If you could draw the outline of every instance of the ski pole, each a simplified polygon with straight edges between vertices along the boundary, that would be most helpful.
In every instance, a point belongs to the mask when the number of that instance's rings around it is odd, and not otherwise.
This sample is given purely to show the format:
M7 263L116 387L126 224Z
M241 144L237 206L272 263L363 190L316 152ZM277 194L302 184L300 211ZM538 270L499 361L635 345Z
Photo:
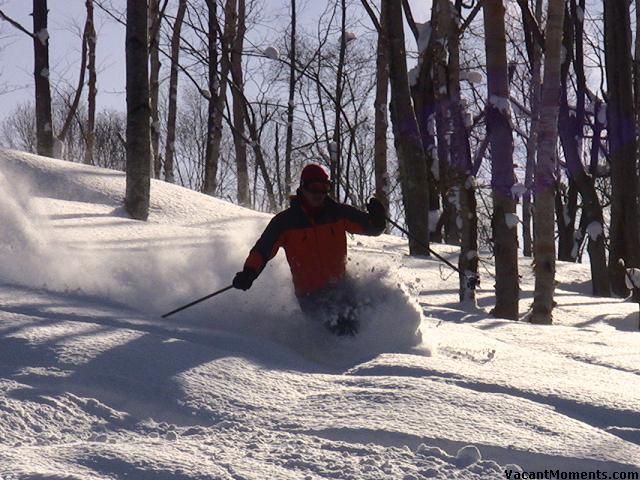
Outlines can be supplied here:
M461 272L459 268L458 268L446 259L432 250L429 246L417 238L408 231L402 227L396 222L387 216L387 221L397 228L408 237L412 239L417 243L426 248L428 252L444 263L456 272L466 277L467 281L468 287L474 290L479 283L479 279L478 275L472 275L470 276Z
M201 302L213 297L226 291L234 287L230 285L226 287L213 293L192 302L163 315L162 314L162 318L165 318L176 313L188 308Z

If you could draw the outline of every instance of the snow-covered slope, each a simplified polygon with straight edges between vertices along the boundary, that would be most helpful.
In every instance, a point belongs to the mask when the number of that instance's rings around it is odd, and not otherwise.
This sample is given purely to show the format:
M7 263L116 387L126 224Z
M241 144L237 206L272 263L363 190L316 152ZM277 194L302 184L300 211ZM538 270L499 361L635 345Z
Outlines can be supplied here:
M403 240L393 236L351 238L349 270L357 279L364 326L362 335L355 339L335 338L302 317L295 301L284 256L279 254L249 292L231 291L163 321L162 313L227 285L269 217L175 186L153 181L150 222L131 221L122 210L124 174L0 149L0 478L269 479L352 479L505 478L505 470L640 472L640 337L636 304L588 296L588 266L560 264L555 326L545 327L493 319L487 314L492 302L492 290L481 290L478 311L462 311L457 301L457 280L432 260L408 258ZM528 263L523 259L523 312L531 301L532 279ZM488 260L483 284L490 287L492 266ZM438 251L454 259L455 249L441 246Z

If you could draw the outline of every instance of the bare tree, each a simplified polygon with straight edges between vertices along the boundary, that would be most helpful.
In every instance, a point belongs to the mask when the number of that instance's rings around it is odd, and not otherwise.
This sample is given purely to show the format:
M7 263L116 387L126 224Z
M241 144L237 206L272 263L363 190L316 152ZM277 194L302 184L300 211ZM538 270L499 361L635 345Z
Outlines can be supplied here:
M35 110L32 102L18 104L3 121L0 125L0 143L7 148L33 153L37 153L37 143L35 123Z
M552 322L553 296L555 285L555 251L554 194L556 162L556 148L558 136L558 102L560 90L561 51L565 5L564 0L549 0L545 39L544 76L542 90L542 104L540 112L540 126L537 150L537 159L535 171L535 184L536 192L534 202L534 254L535 292L530 321L534 323L550 324Z
M149 79L149 48L147 36L148 30L148 6L146 0L127 0L126 43L126 90L127 94L126 161L126 189L125 206L130 215L135 219L146 220L148 216L149 208L151 165L150 132Z
M217 4L217 0L207 0L208 22L208 33L207 37L208 53L208 119L206 153L204 165L204 173L203 192L210 195L214 195L217 187L217 178L219 154L219 149L216 148L216 143L215 139L217 126L221 124L221 118L222 112L219 107L225 105L219 98L225 94L223 90L219 95L219 82L217 70L219 65L217 46L218 35ZM228 13L225 16L225 22L229 22ZM235 2L235 0L227 0L227 5L231 2ZM220 118L219 123L215 121Z
M389 79L389 43L387 29L388 2L382 1L381 6L378 33L376 63L376 95L374 103L375 115L375 133L374 154L376 198L389 210L389 204L390 182L387 163L388 97Z
M514 184L513 155L513 144L509 98L509 80L506 49L505 16L505 8L502 0L486 0L483 5L484 15L485 44L487 64L488 99L486 116L488 137L490 142L493 208L492 222L495 257L496 281L496 303L493 313L496 317L517 320L519 296L518 258L516 230L517 218L512 188Z
M428 245L429 239L428 215L429 197L427 182L427 162L414 109L412 103L407 70L405 40L403 26L401 0L389 0L387 21L386 25L389 37L389 65L391 92L390 109L395 141L395 146L398 157L400 177L407 227L412 236L409 240L410 254L415 255L429 255Z
M297 23L296 0L291 0L291 25L289 51L289 92L287 110L287 124L285 150L285 168L284 191L284 196L287 197L291 191L291 164L292 158L293 128L295 101L296 75L296 31Z
M243 70L242 65L244 40L246 31L246 5L245 0L237 0L237 11L234 12L237 23L236 33L231 48L231 74L234 86L232 90L233 104L233 130L236 158L238 204L245 206L251 206L251 198L247 159L247 152L245 136L245 126L244 89Z
M604 0L604 20L606 71L608 100L606 110L611 169L611 211L609 261L609 271L613 293L626 297L628 290L625 283L625 271L619 260L623 260L627 267L639 267L638 258L640 251L640 238L638 208L638 184L634 97L633 92L630 19L628 2L614 2Z
M640 129L640 34L640 0L635 0L635 25L636 29L635 34L635 41L633 63L634 98L636 119L636 130Z
M49 58L49 44L47 0L33 0L33 7L34 74L35 82L36 112L37 152L41 155L52 157L54 153L54 143L51 100Z
M411 93L427 164L427 180L429 196L429 219L430 241L437 243L442 242L442 228L439 221L441 216L440 208L441 204L440 200L441 190L438 151L436 144L436 137L437 131L436 124L434 80L432 75L434 50L430 24L423 25L423 31L419 39L422 46L419 57L418 64L412 72Z
M81 38L81 58L78 83L73 96L73 100L70 102L68 112L60 132L57 136L58 140L63 144L78 110L85 81L85 71L87 67L87 58L88 36L92 27L92 24L88 14Z
M149 82L150 94L151 126L151 148L153 172L155 178L160 178L161 170L161 158L159 150L160 133L159 98L159 78L161 66L160 57L160 36L162 16L160 9L160 0L149 0L149 13L148 24L149 34L150 78Z
M164 167L164 176L166 181L173 184L175 180L174 173L175 137L178 93L180 43L182 26L187 6L187 0L180 0L173 27L173 32L171 42L171 61L169 85L169 100L167 120L167 126Z
M452 156L451 134L453 130L452 121L449 86L449 36L454 27L453 22L452 5L449 0L435 0L432 7L431 26L434 38L431 44L433 65L432 70L433 87L435 106L435 118L437 142L439 179L442 205L442 215L440 220L444 227L444 238L446 243L453 245L460 245L460 230L457 220L458 214L453 175L455 175L451 170Z
M464 120L465 114L460 81L460 41L461 31L456 25L455 19L459 17L461 13L460 7L456 8L447 0L441 8L447 15L448 30L447 34L448 56L448 78L447 89L449 93L448 99L452 128L450 178L455 216L454 220L459 233L461 249L458 262L459 269L460 295L460 300L475 306L475 280L478 274L478 260L476 194L476 181L473 168L468 130Z
M94 164L94 155L96 104L97 89L96 58L97 36L94 20L94 5L93 0L86 0L87 20L87 28L86 37L88 61L87 65L89 77L88 80L88 113L85 139L86 137L85 164Z
M330 171L333 182L333 195L338 199L340 195L340 185L342 165L342 152L341 117L343 94L344 72L347 43L346 18L347 13L346 6L346 0L340 0L341 23L340 30L340 43L336 76L335 101L335 119L332 140L329 147L330 152Z
M533 183L538 133L541 85L542 46L534 32L538 31L539 25L542 20L542 0L535 0L535 14L528 11L529 7L526 1L519 2L522 9L523 25L531 69L529 89L530 121L529 134L526 144L525 189L523 196L523 216L522 220L523 246L523 256L531 257L533 252L532 247L532 215L533 211L532 200Z
M566 53L561 72L561 96L559 112L559 133L569 178L579 192L582 200L582 210L580 222L580 229L576 236L574 248L576 254L584 238L587 237L593 290L593 294L599 296L610 296L611 292L607 269L603 210L595 185L595 175L588 175L584 165L581 152L584 139L584 128L587 116L585 106L587 91L584 63L583 34L584 15L580 13L580 9L584 12L585 0L570 0L570 14L565 20L565 29L563 43ZM594 98L595 108L594 112L593 143L596 147L593 153L596 157L595 164L599 154L600 134L601 128L598 121L599 113L599 101ZM576 102L575 115L569 104L569 64L572 58L576 81Z

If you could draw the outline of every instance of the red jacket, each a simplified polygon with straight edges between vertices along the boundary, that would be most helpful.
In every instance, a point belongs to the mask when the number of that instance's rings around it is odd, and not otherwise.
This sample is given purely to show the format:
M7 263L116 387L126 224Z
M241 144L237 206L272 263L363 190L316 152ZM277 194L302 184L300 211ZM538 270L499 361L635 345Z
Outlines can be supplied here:
M272 219L250 253L245 263L245 268L253 268L258 275L270 259L274 257L280 247L284 248L291 271L296 295L300 297L336 284L345 276L347 253L347 245L346 232L350 233L376 236L381 234L385 227L385 220L373 218L368 214L350 206L338 203L329 197L316 215L311 215L310 211L299 197L292 197L290 207L277 215Z

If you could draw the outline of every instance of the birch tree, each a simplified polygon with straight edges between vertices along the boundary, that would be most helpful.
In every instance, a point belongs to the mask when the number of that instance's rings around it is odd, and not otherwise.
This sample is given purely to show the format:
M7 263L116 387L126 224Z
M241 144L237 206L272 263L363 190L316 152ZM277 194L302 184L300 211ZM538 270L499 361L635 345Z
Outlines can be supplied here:
M204 164L203 194L214 195L217 188L217 180L219 153L215 142L217 123L217 115L222 115L218 109L220 101L219 95L218 58L217 41L218 37L217 0L207 0L207 24L208 30L207 41L208 53L207 57L208 63L208 89L207 93L208 105L206 149ZM226 14L225 22L230 21ZM228 0L229 3L235 0ZM235 2L232 7L235 8Z
M539 132L535 172L534 227L534 259L535 289L534 300L530 319L532 323L550 324L552 322L553 296L555 284L555 253L554 193L556 162L556 148L558 136L558 110L560 87L561 50L565 4L564 0L549 0L545 39L545 54L540 116Z

